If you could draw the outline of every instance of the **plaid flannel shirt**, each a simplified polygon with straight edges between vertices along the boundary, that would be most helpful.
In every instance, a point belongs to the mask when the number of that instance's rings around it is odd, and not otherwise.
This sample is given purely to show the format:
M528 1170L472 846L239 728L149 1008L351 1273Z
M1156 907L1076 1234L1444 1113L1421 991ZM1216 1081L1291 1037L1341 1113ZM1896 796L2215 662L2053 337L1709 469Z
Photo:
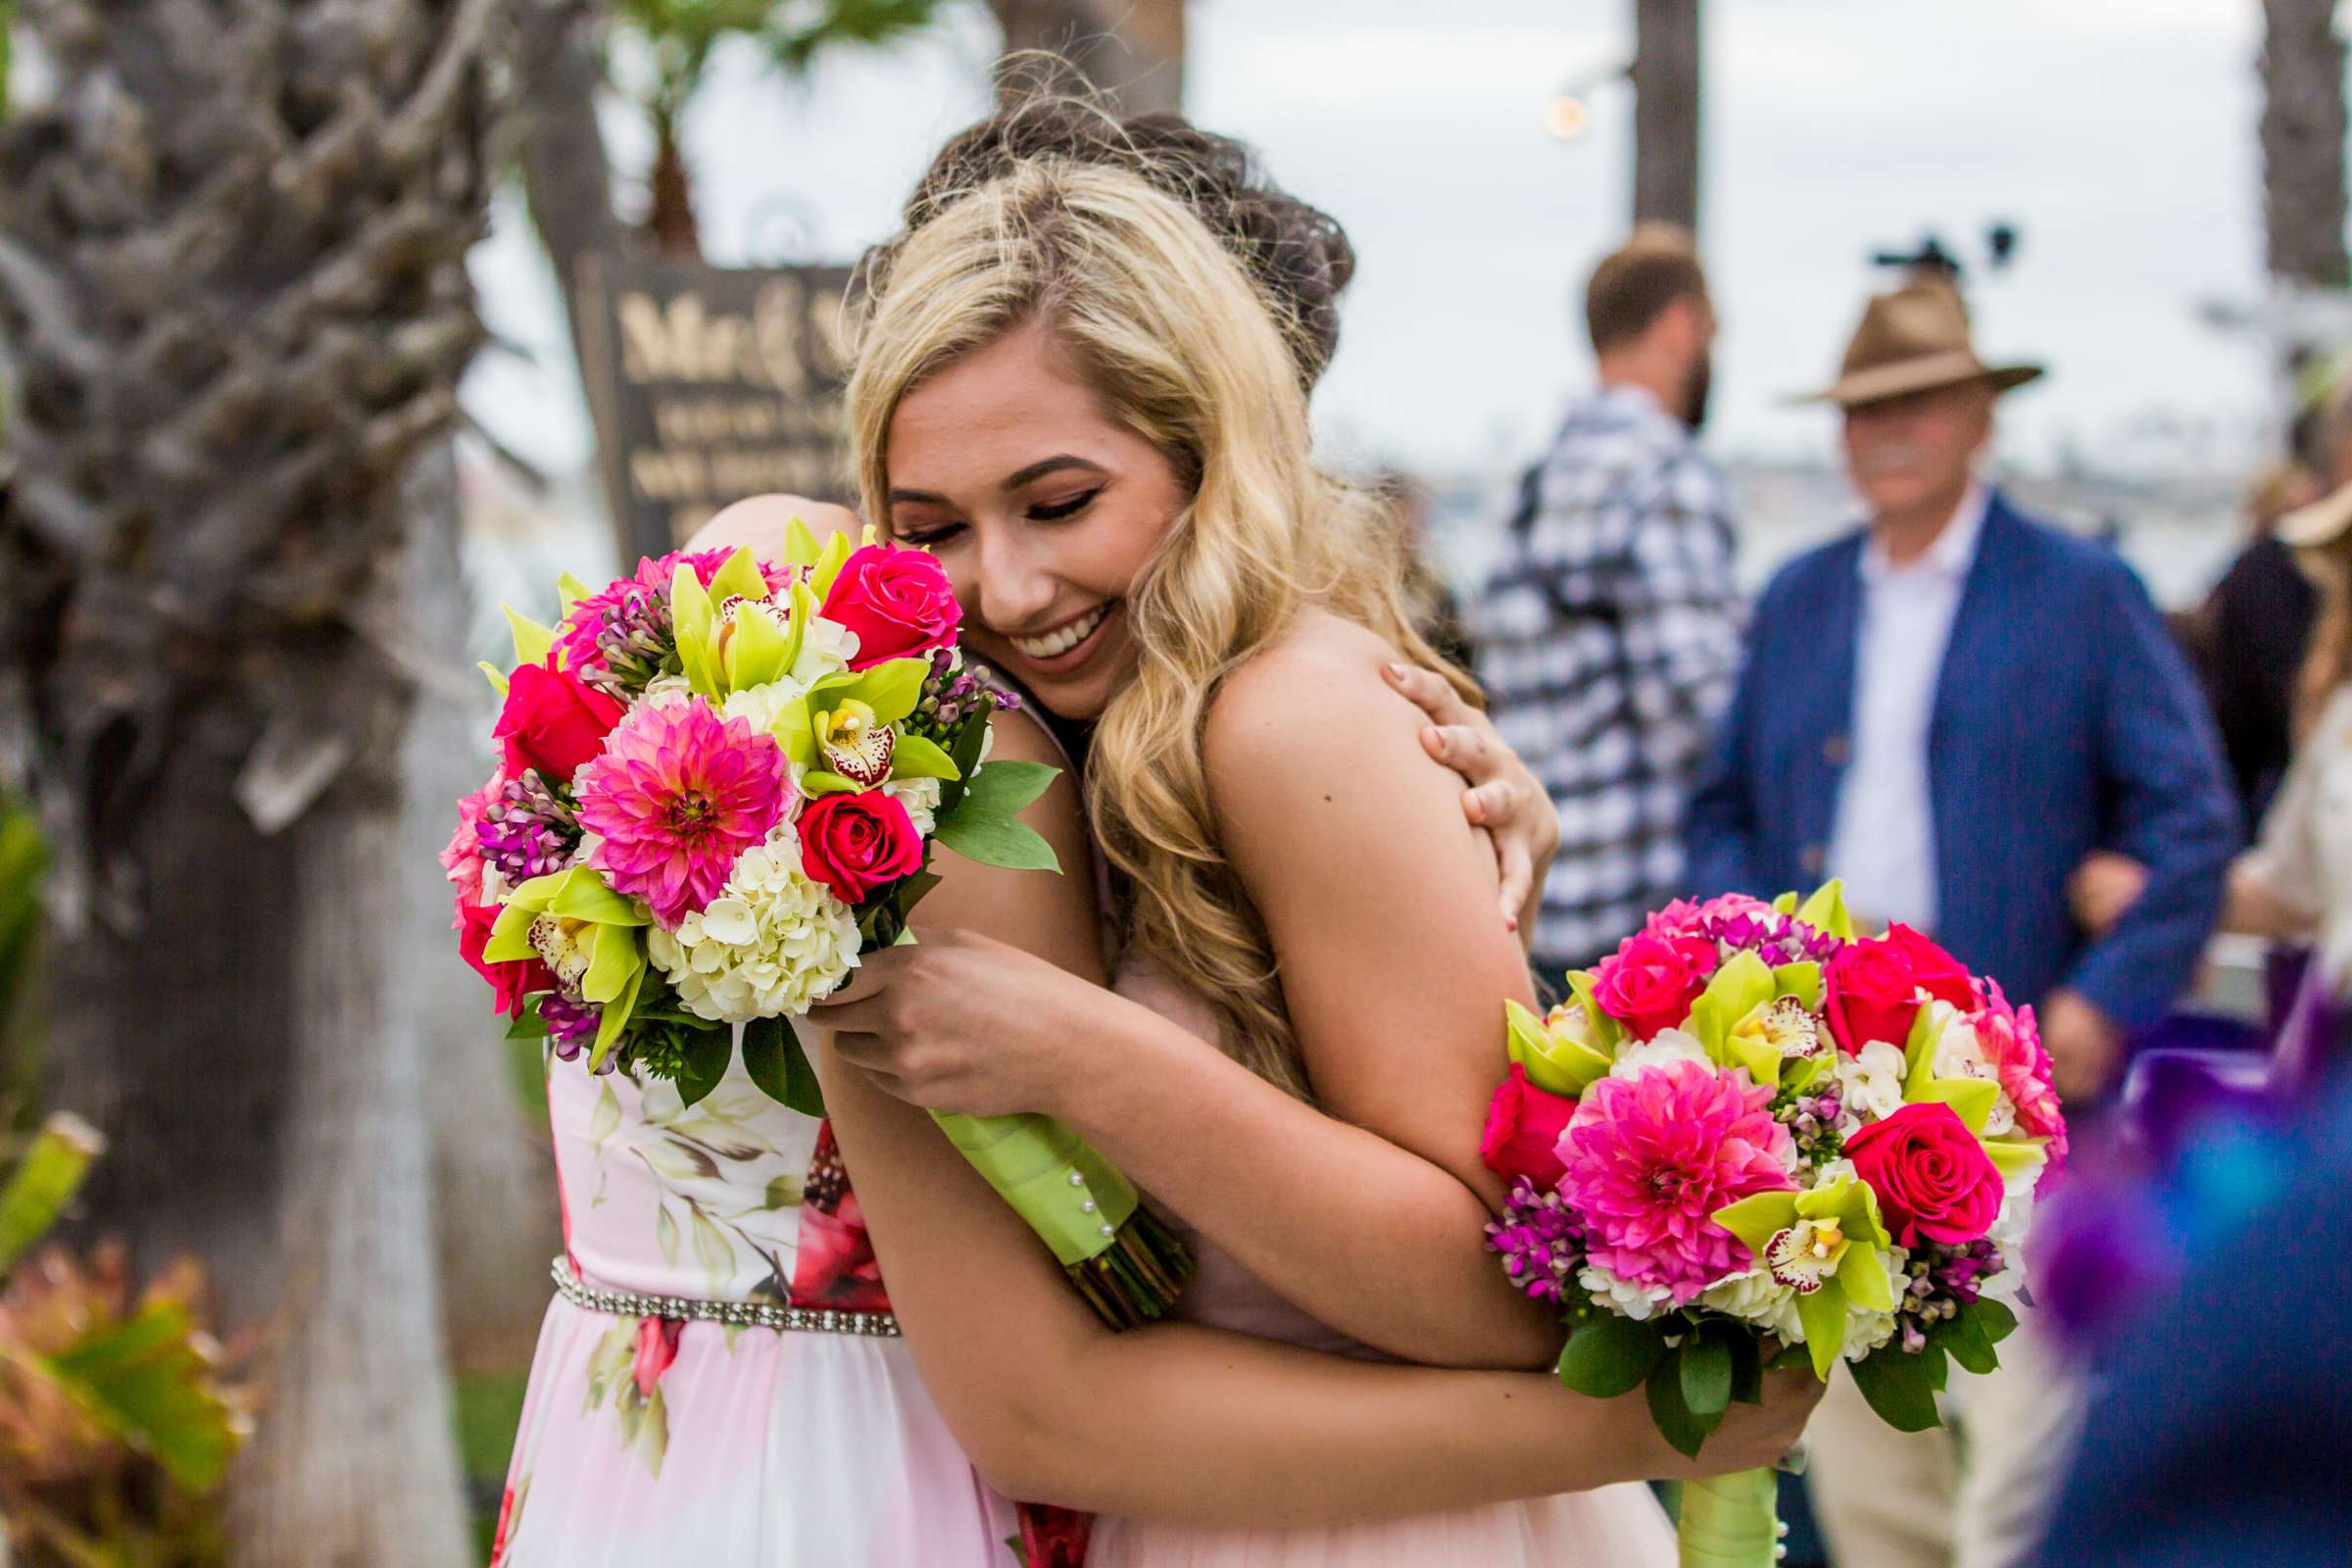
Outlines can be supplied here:
M1680 818L1740 658L1741 612L1734 577L1733 501L1720 472L1697 451L1690 431L1640 388L1603 387L1572 410L1547 456L1526 473L1501 555L1474 617L1480 668L1500 733L1549 790L1561 819L1561 848L1544 888L1534 952L1547 964L1584 965L1607 954L1654 908L1681 895Z

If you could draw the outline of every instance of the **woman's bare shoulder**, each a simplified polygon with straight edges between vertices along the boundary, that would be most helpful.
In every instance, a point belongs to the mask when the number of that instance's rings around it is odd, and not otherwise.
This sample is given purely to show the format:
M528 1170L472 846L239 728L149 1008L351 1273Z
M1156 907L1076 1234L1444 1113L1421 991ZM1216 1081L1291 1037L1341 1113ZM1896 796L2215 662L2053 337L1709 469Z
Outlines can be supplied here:
M855 540L862 527L857 514L848 508L796 495L777 493L751 497L732 504L718 512L688 540L685 548L691 551L748 546L763 560L781 554L789 525L797 517L821 539L834 532L847 532Z
M1400 656L1388 641L1367 628L1322 609L1310 608L1225 677L1210 703L1204 723L1203 750L1213 776L1227 762L1256 767L1302 744L1346 738L1356 744L1391 735L1409 744L1419 725L1419 710L1396 694L1382 677L1381 667Z

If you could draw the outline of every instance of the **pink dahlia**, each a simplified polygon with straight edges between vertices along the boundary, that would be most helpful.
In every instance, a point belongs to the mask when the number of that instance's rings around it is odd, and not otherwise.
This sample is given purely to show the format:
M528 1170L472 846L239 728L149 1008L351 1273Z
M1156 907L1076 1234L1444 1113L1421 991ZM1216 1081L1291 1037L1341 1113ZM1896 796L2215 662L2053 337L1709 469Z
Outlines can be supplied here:
M446 879L457 888L461 905L479 905L485 902L482 891L484 865L476 824L481 821L486 810L500 800L505 783L504 773L494 773L489 782L480 790L458 801L459 824L448 846L437 857L445 868ZM453 930L464 927L463 913L453 920Z
M2031 1136L2047 1137L2044 1172L2053 1175L2063 1167L2068 1148L2067 1130L2059 1097L2053 1086L2051 1057L2041 1041L2033 1007L2016 1008L2008 1002L1997 982L1985 977L1979 994L1984 1005L1968 1018L1985 1057L1994 1068L2001 1088L2015 1106L2020 1128Z
M1669 1289L1678 1307L1728 1275L1752 1266L1746 1247L1710 1217L1716 1210L1757 1192L1794 1190L1786 1168L1794 1152L1788 1132L1767 1110L1772 1091L1754 1085L1742 1068L1724 1072L1702 1062L1686 1060L1644 1069L1631 1079L1603 1078L1586 1091L1557 1150L1566 1169L1558 1187L1587 1229L1590 1258L1629 1283Z
M741 853L760 843L789 807L794 791L780 747L742 718L723 719L700 697L664 707L642 706L615 729L582 782L578 814L582 827L603 837L590 859L616 891L645 899L663 928L670 929L717 897Z

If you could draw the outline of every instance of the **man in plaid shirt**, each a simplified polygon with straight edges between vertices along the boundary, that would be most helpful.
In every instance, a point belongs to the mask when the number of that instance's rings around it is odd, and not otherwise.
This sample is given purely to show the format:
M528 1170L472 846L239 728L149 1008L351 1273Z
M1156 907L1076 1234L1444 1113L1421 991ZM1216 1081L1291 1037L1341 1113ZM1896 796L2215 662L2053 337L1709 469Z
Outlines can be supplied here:
M1645 913L1683 894L1679 821L1718 713L1736 675L1741 638L1731 498L1723 478L1693 443L1707 401L1714 319L1691 236L1670 225L1644 225L1594 270L1586 300L1599 387L1573 408L1546 457L1526 473L1504 546L1475 617L1480 666L1499 732L1549 789L1560 818L1560 850L1545 887L1533 950L1539 970L1555 987L1564 969L1590 966L1639 927Z

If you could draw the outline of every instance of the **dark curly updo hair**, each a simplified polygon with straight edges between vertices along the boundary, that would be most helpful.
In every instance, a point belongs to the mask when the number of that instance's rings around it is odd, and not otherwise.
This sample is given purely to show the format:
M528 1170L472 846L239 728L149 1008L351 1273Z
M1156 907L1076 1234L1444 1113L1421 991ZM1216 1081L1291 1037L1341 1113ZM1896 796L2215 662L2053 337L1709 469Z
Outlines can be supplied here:
M1285 334L1303 386L1313 387L1338 347L1340 296L1352 277L1356 258L1339 221L1272 183L1246 143L1201 129L1178 114L1158 112L1120 120L1096 103L1068 95L1037 95L1018 101L952 137L937 155L904 209L905 229L911 233L965 192L1025 163L1054 160L1127 170L1189 207L1243 266ZM878 283L893 243L870 252L860 271L867 286Z

